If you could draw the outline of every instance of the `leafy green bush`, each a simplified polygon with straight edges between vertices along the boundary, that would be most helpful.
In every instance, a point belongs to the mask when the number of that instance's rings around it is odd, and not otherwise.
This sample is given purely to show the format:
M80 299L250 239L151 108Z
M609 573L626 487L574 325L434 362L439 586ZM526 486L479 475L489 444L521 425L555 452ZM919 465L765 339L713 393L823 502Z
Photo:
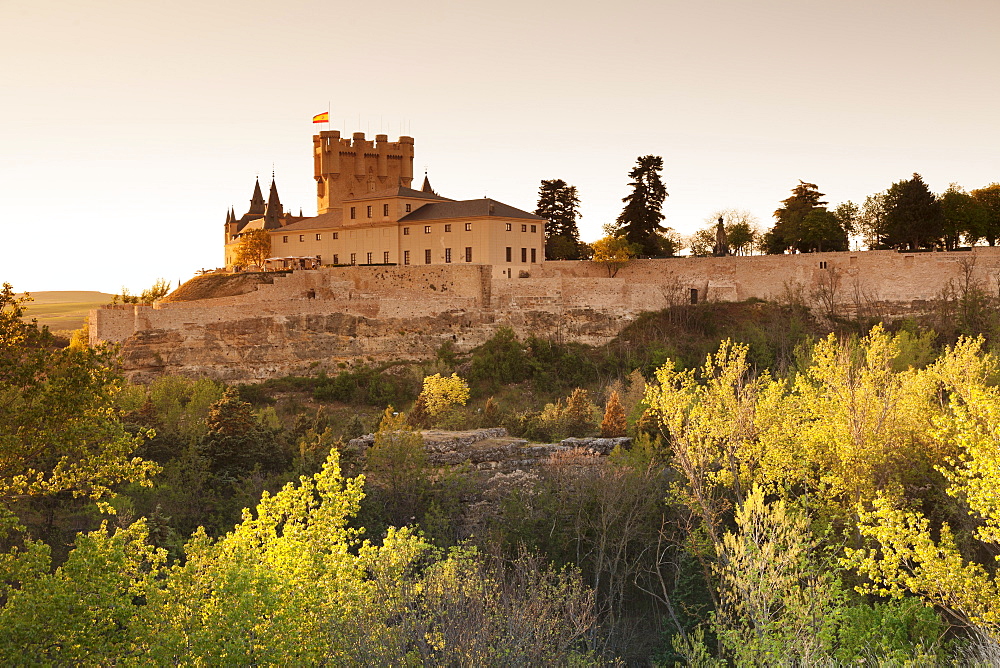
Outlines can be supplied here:
M313 399L320 401L338 401L347 403L383 406L390 404L399 404L413 399L417 393L411 380L386 373L384 369L362 366L352 370L344 370L332 378L321 372L317 378L313 392Z

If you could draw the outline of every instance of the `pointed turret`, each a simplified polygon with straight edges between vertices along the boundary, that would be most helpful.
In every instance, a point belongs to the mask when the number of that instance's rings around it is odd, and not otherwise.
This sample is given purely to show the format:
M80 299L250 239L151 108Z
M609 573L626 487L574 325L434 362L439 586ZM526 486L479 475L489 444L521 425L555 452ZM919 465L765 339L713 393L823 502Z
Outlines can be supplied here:
M435 195L437 195L436 191L434 191L430 184L428 176L425 171L425 176L421 190L423 192Z
M233 218L231 210L227 210L226 219L225 223L228 227L229 224L233 222Z
M259 179L256 179L253 196L251 200L250 208L247 213L254 215L263 215L265 212L265 204L259 183Z
M272 178L267 206L265 216L265 229L272 229L280 227L279 219L283 217L283 210L277 190L275 180Z

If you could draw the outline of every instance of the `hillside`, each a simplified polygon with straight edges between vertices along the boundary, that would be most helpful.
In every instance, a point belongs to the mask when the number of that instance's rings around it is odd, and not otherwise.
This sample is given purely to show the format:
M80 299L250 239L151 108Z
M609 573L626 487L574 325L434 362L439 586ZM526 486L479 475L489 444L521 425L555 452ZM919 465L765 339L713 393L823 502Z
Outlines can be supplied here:
M32 299L26 306L26 317L37 319L40 325L47 326L54 332L68 332L82 327L89 311L111 302L114 295L95 291L45 291L29 293Z
M275 273L265 273L249 272L236 274L208 274L194 277L181 285L162 300L164 302L182 302L237 295L254 291L259 283L273 283Z

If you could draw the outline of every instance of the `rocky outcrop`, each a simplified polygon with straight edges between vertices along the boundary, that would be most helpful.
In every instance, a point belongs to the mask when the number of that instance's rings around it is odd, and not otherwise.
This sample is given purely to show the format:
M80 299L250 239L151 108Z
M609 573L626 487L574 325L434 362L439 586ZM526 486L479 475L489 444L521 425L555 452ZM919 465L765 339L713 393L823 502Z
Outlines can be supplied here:
M471 465L475 470L508 472L529 469L545 464L555 456L573 453L586 456L584 460L596 463L618 446L625 448L630 447L631 439L626 437L612 438L568 438L558 443L546 444L530 443L526 440L509 436L506 429L499 427L464 431L449 431L429 430L421 431L429 465L437 466ZM364 452L374 444L374 434L368 434L349 441L348 445L350 449Z

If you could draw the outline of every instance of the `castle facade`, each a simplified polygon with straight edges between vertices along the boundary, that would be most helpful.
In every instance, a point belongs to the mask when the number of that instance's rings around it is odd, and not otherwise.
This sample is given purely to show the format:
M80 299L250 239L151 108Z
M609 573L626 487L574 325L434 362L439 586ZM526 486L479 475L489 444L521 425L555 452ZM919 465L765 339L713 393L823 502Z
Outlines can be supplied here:
M269 231L273 266L297 266L302 261L316 259L323 265L489 265L495 278L516 278L539 268L544 260L544 218L491 199L455 200L436 194L425 175L421 190L412 189L414 145L413 137L403 136L391 143L383 133L368 141L361 132L344 139L339 131L323 131L313 137L314 175L317 188L317 217L296 217L284 212L273 180L267 205L257 183L249 212L237 220L234 211L227 212L225 252L227 269L235 268L236 251L243 233L256 227Z

